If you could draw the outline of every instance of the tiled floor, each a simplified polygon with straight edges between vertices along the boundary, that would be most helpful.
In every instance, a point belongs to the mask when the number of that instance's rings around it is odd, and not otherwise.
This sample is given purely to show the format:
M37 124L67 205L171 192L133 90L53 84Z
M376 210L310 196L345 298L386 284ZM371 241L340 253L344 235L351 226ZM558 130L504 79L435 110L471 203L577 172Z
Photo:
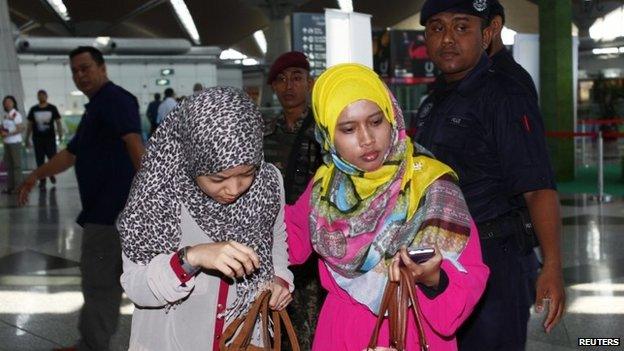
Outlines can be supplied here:
M23 208L17 208L13 197L4 195L0 197L0 350L49 350L55 347L70 345L79 337L76 328L79 308L82 302L78 264L82 230L73 222L80 205L73 173L67 172L60 177L58 186L45 192L33 191L29 204ZM624 337L624 199L617 197L609 203L600 205L586 196L579 195L562 199L564 231L563 235L564 269L568 306L563 322L550 334L545 334L540 326L543 316L534 314L530 322L530 332L527 350L596 350L577 347L578 338L601 337ZM131 302L124 300L120 325L113 342L113 350L123 350L127 348L132 307ZM624 346L601 348L605 350L624 350Z

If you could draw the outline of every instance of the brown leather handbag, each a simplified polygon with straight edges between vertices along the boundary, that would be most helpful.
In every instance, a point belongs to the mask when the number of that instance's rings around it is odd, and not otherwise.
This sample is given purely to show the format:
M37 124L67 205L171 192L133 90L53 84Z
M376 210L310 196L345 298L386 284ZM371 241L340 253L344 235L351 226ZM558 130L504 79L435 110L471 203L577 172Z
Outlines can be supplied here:
M416 297L414 293L415 281L412 275L405 266L400 268L400 282L394 282L388 281L383 296L377 321L368 346L368 350L375 350L377 343L380 329L385 318L386 312L388 312L389 326L390 347L399 351L404 351L406 347L407 324L408 310L413 311L418 332L420 348L421 351L428 351L429 349L424 331L421 311Z
M286 311L270 311L268 306L271 294L271 291L264 291L254 302L249 311L244 317L237 318L227 327L220 340L219 349L223 351L281 351L281 324L283 323L287 333L293 351L300 351L297 337L290 319ZM259 316L261 320L261 334L264 347L260 347L251 345L251 340L256 322ZM271 314L274 335L272 343L269 328L269 314Z

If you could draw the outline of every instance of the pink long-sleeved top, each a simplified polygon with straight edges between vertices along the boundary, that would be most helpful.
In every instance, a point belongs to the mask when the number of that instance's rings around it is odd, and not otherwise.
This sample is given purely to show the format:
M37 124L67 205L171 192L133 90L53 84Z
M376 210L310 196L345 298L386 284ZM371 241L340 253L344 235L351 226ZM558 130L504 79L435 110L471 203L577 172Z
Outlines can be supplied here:
M483 292L489 272L488 267L483 263L477 229L473 222L467 246L458 260L468 272L460 272L449 260L443 260L441 267L448 277L448 285L445 290L432 299L426 297L418 287L416 293L424 318L424 328L430 350L435 351L457 350L455 334L460 325L468 318ZM355 300L335 282L325 263L320 259L318 264L321 284L328 293L319 316L313 343L312 350L346 350L361 351L366 349L377 318L368 308ZM310 239L309 222L311 186L309 186L294 205L286 206L285 217L289 250L289 260L291 264L300 264L306 261L313 250ZM407 350L419 350L419 342L413 314L409 314L407 337ZM388 346L388 323L386 319L380 333L378 346ZM382 285L370 289L385 289Z

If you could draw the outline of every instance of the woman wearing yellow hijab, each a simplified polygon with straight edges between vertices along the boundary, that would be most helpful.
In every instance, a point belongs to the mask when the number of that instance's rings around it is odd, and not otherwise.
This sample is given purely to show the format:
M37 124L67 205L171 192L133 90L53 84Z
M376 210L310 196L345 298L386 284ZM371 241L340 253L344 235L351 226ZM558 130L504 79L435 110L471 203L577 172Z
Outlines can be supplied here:
M313 87L312 104L317 125L317 138L324 151L324 165L320 167L307 189L295 205L285 208L291 264L303 263L314 249L320 256L319 267L321 281L328 294L319 317L312 350L365 350L376 320L384 288L388 280L397 280L400 262L408 267L418 283L417 295L425 320L425 332L431 350L453 350L457 348L454 336L456 329L469 315L484 289L489 269L482 262L478 236L463 197L456 183L456 175L449 167L437 161L421 146L413 144L405 132L402 112L386 86L371 69L357 64L341 64L331 68L321 75ZM415 264L407 254L406 247L435 247L437 255L422 264ZM418 335L412 315L408 319L407 350L419 350ZM383 325L380 336L381 346L388 346L388 328Z

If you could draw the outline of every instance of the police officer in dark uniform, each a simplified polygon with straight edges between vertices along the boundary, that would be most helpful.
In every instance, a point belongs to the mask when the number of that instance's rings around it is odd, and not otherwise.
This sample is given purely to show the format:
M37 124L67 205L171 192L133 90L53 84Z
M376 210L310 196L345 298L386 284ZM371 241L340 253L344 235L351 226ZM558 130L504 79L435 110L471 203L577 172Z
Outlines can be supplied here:
M505 15L504 8L498 0L490 0L489 20L489 24L492 37L490 45L487 50L487 52L491 59L493 68L510 76L518 81L536 100L538 96L535 85L531 76L524 68L515 61L512 55L503 43L501 34L505 21Z
M441 72L433 91L421 106L415 121L415 141L428 148L437 158L451 166L459 174L459 183L480 233L483 257L491 272L485 294L471 317L458 332L459 350L524 350L530 307L535 299L540 310L544 298L550 299L550 308L544 326L549 332L562 316L565 300L561 266L559 201L544 138L544 128L535 99L524 87L511 77L494 69L485 51L491 40L491 30L488 26L489 11L488 0L426 0L421 13L421 24L426 26L426 43L429 56ZM543 252L544 264L537 276L538 263L533 248L536 234Z

